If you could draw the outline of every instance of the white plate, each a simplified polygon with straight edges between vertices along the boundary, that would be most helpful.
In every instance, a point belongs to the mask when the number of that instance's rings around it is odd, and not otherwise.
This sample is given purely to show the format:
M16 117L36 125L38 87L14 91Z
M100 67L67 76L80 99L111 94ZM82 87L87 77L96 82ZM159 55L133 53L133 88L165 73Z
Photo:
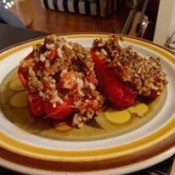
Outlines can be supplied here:
M156 116L142 126L124 134L118 136L101 139L85 141L69 141L48 139L28 133L19 128L8 120L0 110L0 164L8 168L21 172L32 174L38 174L42 175L47 174L52 175L60 173L69 174L120 174L127 173L142 169L150 166L166 159L175 153L175 90L174 92L175 84L175 62L174 55L162 47L156 45L145 41L132 38L124 37L125 44L132 44L135 50L147 55L150 55L159 57L166 73L168 81L167 90L167 94L165 102L163 106L159 111ZM16 67L21 59L22 59L32 51L32 46L43 41L42 39L27 42L6 50L0 54L0 84L10 71ZM86 47L90 47L94 39L98 37L107 38L107 35L99 34L77 34L75 35L68 35L69 39L79 43Z

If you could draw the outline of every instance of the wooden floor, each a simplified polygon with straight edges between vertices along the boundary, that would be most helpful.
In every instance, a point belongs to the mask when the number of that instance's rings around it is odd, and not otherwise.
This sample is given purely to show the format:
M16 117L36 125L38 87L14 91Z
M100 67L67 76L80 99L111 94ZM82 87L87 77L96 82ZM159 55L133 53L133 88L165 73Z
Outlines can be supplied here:
M40 0L21 0L16 6L15 10L18 15L26 24L29 28L39 31L41 31L49 33L55 33L59 34L64 33L70 33L75 32L73 33L84 32L104 32L117 33L121 33L125 21L126 15L124 14L120 14L112 16L105 18L94 17L78 15L74 14L68 14L55 11L47 10L44 9L41 5Z

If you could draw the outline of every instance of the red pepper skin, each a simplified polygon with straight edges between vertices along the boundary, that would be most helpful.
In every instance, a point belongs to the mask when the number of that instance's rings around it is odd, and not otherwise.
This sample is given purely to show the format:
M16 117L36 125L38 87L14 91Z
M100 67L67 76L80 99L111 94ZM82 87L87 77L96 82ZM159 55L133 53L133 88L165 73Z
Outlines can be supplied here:
M46 102L44 102L44 107L46 115L50 118L53 119L59 120L67 118L73 113L72 102L70 99L67 100L62 103L64 104L56 103L56 107L52 107L54 106L50 103Z
M29 93L28 96L28 104L30 111L31 112L33 116L37 117L41 116L44 112L44 108L42 107L44 107L42 98L37 94L39 93Z
M28 68L24 68L20 67L18 69L18 77L23 86L27 89L28 89L27 77L28 73ZM34 53L32 52L24 58L24 60L28 60L34 56Z
M150 96L150 98L152 101L156 99L159 95L158 96L157 91L152 90Z
M28 85L26 76L28 72L28 69L22 68L20 67L18 70L18 77L23 86L27 89L28 89Z
M114 107L119 109L122 108L122 109L125 108L132 106L136 101L136 92L126 85L114 71L111 67L110 69L107 64L103 58L95 55L94 51L91 51L91 53L93 60L95 64L95 72L98 80L99 86L103 94L109 101Z
M43 115L44 114L46 114L48 118L59 120L64 119L68 117L72 114L73 110L72 105L72 101L69 99L62 104L57 103L55 108L51 103L43 101L41 97L37 94L39 93L29 93L28 98L28 104L31 114L35 117L39 117Z
M28 74L28 68L19 67L18 70L18 75L19 79L24 87L30 92L27 93L29 93L27 98L28 104L31 114L35 117L39 117L45 115L47 115L49 118L59 120L69 117L73 112L73 106L72 108L73 103L71 99L69 99L63 102L63 104L61 104L57 103L55 109L52 104L48 102L46 102L40 97L38 92L34 92L34 93L29 91L28 82L28 78L27 80ZM48 60L49 58L50 62L53 62L57 56L57 50L55 49L53 49L50 54ZM44 65L42 64L36 64L34 68L36 71L44 68ZM33 53L32 51L29 55L24 58L26 61L34 57Z
M50 52L49 56L48 54L48 58L50 61L50 63L53 63L58 55L57 54L57 48L53 48Z
M139 96L138 94L138 100L140 101L148 104L155 100L159 95L158 95L157 91L153 90L152 90L149 96Z

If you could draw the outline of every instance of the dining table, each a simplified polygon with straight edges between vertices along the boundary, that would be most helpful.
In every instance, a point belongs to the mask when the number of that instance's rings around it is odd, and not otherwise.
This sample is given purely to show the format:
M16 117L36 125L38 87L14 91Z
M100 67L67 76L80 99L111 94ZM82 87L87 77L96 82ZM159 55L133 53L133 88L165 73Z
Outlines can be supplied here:
M38 38L44 37L44 36L48 35L48 33L40 32L41 31L36 31L29 29L25 29L8 25L6 24L0 24L0 53L4 52L7 49L11 48L16 45L21 44L24 42ZM159 163L148 168L141 170L137 172L132 173L132 175L175 175L175 167L173 166L174 158L175 160L175 155L172 156L162 162ZM13 170L7 169L7 167L0 167L0 175L22 175L21 172L16 172Z

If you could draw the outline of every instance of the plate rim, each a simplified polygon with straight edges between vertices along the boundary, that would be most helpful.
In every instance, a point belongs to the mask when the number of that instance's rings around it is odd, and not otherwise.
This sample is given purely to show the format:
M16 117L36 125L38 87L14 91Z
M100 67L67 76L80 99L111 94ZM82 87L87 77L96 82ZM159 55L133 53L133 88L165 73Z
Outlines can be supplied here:
M111 167L108 169L101 169L86 171L77 171L77 169L73 171L67 171L66 169L60 172L69 175L81 174L86 175L103 175L102 173L106 174L107 171L109 175L118 175L131 173L145 169L155 165L164 161L174 155L175 149L174 147L172 147L164 152L148 158L143 160L144 161L136 162L138 161L129 164L117 167ZM0 166L4 167L17 172L24 173L35 173L36 175L36 171L38 172L37 175L47 175L48 173L51 175L57 175L60 171L46 169L34 167L27 166L24 162L24 164L17 164L13 162L0 158ZM11 164L6 164L9 163Z
M13 52L15 49L19 49L20 51L20 47L28 47L28 45L32 46L33 45L32 43L40 42L42 41L44 37L40 37L38 38L29 40L12 46L7 48L0 51L0 62L2 58L1 54L2 55L3 53L5 58L7 56L9 51ZM139 39L137 38L125 36L122 36L129 41L134 40L137 42L146 43L147 45L156 46L154 47L159 49L158 50L165 54L166 51L166 54L172 57L172 52L165 48L154 43L143 40L139 38ZM66 35L66 34L59 36L67 36L69 37L73 36L75 37L80 36L84 36L86 35L88 37L94 35L94 37L92 38L103 35L106 37L110 34L108 33L89 33L81 34L83 33L79 33L77 34L70 34ZM24 153L19 152L24 156L27 155L32 158L43 159L43 161L46 157L44 158L36 156L37 157L33 156L27 154L29 153L22 152ZM168 137L175 133L175 128L171 130L168 133L169 136L166 137ZM96 156L96 161L99 161L101 158L106 159L105 157L100 157L98 160L98 153ZM0 141L0 145L4 148L7 149L7 147L1 143L3 141ZM171 125L175 125L175 119L172 119L171 124ZM168 57L173 64L175 65L175 59L173 60ZM12 151L14 152L17 151L10 148L8 148L9 151ZM57 159L50 159L48 160L54 161L58 161L58 157ZM3 137L2 133L1 132L0 135L2 139ZM77 160L80 161L79 157L78 159L73 160L76 162ZM112 150L111 153L114 151L114 152L118 152L116 150ZM114 157L108 157L107 160L112 158ZM63 158L60 158L60 160L65 161ZM81 159L81 161L85 161L85 163L87 159L85 160ZM8 139L7 138L4 137L4 140ZM162 142L159 142L155 144L159 144ZM45 152L41 152L42 154ZM58 152L59 154L61 153L59 152ZM89 154L89 153L90 152L86 153ZM46 151L48 150L43 150ZM173 138L175 138L174 136ZM24 144L23 146L25 146ZM29 149L31 149L30 147ZM78 153L80 153L79 151ZM90 160L92 160L91 158ZM20 147L19 148L20 150ZM69 155L69 152L68 153Z

